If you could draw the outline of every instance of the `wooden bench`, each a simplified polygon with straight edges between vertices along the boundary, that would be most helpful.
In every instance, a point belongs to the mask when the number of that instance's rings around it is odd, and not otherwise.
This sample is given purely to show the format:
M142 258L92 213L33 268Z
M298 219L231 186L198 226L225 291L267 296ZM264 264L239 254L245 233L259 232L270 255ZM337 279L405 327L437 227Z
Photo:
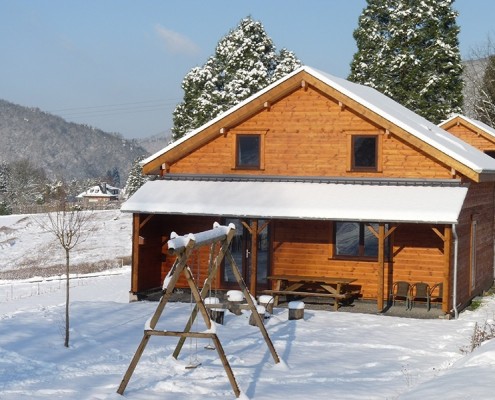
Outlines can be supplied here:
M278 305L279 295L290 296L313 297L334 298L334 310L338 310L339 304L339 300L347 300L354 296L359 292L348 290L348 285L357 279L346 278L322 277L291 275L272 275L267 278L274 281L274 289L262 291L265 294L270 294L274 296L274 306ZM317 290L313 289L316 285Z

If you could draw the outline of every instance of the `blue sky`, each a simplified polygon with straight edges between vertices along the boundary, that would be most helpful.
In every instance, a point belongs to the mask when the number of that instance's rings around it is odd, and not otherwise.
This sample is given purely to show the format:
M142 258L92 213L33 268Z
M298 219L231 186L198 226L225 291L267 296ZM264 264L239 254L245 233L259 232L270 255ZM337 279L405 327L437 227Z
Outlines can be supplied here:
M169 133L172 122L172 111L182 99L181 80L192 67L203 64L213 52L218 41L248 15L262 23L278 49L285 47L295 52L303 63L340 77L348 76L350 62L356 49L352 35L361 12L366 5L364 0L128 0L0 0L0 98L22 105L33 107L62 116L67 120L91 125L110 132L118 132L128 139ZM454 6L459 12L461 55L466 59L470 58L472 51L486 43L488 36L495 36L495 0L456 0Z

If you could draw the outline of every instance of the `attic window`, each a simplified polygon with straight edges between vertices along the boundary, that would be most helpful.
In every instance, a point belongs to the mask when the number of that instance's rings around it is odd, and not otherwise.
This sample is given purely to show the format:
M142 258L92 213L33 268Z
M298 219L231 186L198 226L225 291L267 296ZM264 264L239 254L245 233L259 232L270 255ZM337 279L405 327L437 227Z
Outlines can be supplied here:
M351 169L354 171L378 171L378 135L352 135L351 140Z
M260 135L252 134L237 134L236 137L236 168L247 169L260 169L260 158L261 142Z

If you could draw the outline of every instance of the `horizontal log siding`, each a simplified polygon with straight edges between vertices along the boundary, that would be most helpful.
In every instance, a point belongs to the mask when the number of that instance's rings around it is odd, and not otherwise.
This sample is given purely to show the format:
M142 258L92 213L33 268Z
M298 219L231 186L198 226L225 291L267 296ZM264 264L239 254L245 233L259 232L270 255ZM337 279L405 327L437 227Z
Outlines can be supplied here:
M443 253L444 244L443 240L433 231L429 225L413 224L400 224L393 234L393 263L390 269L390 274L387 280L389 284L398 281L406 281L411 283L420 282L425 282L432 285L443 281L443 275L445 263L444 252ZM443 233L443 227L438 227L440 232Z
M460 126L455 125L449 128L448 131L457 137L468 143L473 146L483 151L490 150L495 150L495 138L490 140L483 136L478 134L467 126L461 124Z
M175 256L167 255L167 242L170 237L170 233L174 231L179 235L203 231L212 229L215 219L208 217L174 216L164 215L155 215L140 229L139 234L144 240L144 244L138 245L139 236L134 235L133 268L133 280L131 289L134 293L144 291L162 286L165 277L175 260ZM199 282L203 282L207 275L209 256L209 246L205 246L199 253L194 252L189 264L195 280L199 277ZM178 283L177 287L189 287L185 278L181 277ZM148 214L135 214L141 223ZM134 263L139 263L138 268Z
M360 288L362 298L376 298L377 290L377 262L372 262L353 260L334 260L330 258L331 229L329 221L316 221L278 220L273 222L273 245L272 274L341 277L358 279L352 285Z
M388 136L381 129L347 108L342 109L335 101L310 88L309 90L300 89L271 105L270 109L264 110L256 114L225 134L218 137L170 166L170 173L241 174L312 176L392 177L403 178L450 178L450 169L433 160L428 156L400 140L392 134ZM348 137L349 133L379 133L383 135L382 172L347 172L348 160ZM245 132L265 132L265 170L236 170L232 168L235 134Z
M474 297L490 287L493 283L493 273L494 245L493 241L494 227L494 183L482 183L484 184L471 185L460 216L457 231L459 239L458 264L458 285L457 294L458 304L464 306ZM472 291L471 286L471 222L472 218L476 218L477 223L476 276L476 286Z

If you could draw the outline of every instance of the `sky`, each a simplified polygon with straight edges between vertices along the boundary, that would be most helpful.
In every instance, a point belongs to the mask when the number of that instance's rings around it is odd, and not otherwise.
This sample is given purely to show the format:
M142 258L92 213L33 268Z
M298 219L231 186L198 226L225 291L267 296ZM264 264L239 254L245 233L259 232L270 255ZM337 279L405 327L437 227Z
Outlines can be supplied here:
M284 47L295 52L304 64L340 77L347 77L351 60L356 48L352 34L357 25L359 16L366 4L366 0L236 0L142 0L0 0L0 98L24 106L35 107L73 122L82 123L110 132L117 132L130 139L170 134L173 110L183 97L181 83L184 77L193 67L203 65L212 54L218 41L236 27L242 18L249 16L261 22L278 50ZM487 38L495 34L495 0L456 0L453 7L459 11L460 48L463 59L472 58L473 51L487 43Z

